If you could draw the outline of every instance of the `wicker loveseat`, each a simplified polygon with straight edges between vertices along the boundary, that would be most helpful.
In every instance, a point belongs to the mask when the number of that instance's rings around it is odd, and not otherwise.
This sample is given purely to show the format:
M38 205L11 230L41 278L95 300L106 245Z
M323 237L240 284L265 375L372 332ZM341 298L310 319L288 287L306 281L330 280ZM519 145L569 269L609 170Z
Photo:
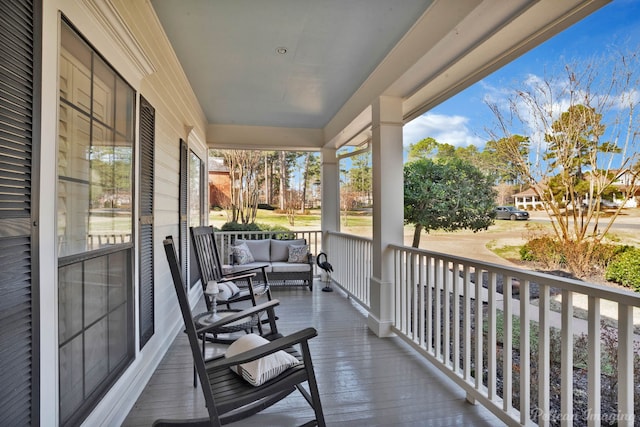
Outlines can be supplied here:
M254 269L260 266L267 265L265 269L271 286L279 284L296 284L301 283L313 290L313 258L310 253L305 239L292 239L288 240L270 239L248 240L236 239L231 247L233 264L230 271L235 274L247 269Z

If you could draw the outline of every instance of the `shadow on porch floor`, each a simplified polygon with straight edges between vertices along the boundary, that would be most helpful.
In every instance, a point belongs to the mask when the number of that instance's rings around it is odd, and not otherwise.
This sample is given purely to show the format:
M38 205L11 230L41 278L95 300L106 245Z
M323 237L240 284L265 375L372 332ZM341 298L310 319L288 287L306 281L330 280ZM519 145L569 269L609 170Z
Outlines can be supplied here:
M340 426L494 426L504 424L482 406L475 406L466 402L464 392L412 349L397 338L378 339L367 327L365 314L341 292L321 292L322 284L316 283L313 292L301 287L273 287L273 294L281 303L277 310L279 331L286 334L308 326L316 327L319 334L310 344L327 425ZM192 387L193 374L191 358L185 334L179 334L145 389L124 422L125 427L150 427L156 418L206 417L206 410L200 390ZM312 411L298 392L257 415L246 420L234 423L229 426L293 426L302 424L312 418ZM224 347L209 346L210 351L221 351Z

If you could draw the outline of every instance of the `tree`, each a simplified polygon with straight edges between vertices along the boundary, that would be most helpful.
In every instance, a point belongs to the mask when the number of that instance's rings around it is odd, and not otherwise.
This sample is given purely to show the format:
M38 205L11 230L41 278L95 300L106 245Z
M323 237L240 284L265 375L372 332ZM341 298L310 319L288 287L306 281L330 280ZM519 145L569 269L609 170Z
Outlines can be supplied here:
M427 137L413 144L409 145L407 160L410 162L423 158L429 158L433 156L436 151L439 144L435 139L431 137Z
M567 265L574 274L582 277L589 272L596 249L614 222L627 200L635 195L640 183L638 175L632 168L638 163L640 153L638 141L640 126L637 108L640 101L638 95L640 62L637 51L630 54L618 53L609 58L596 58L564 66L562 71L542 78L528 78L526 87L515 88L504 104L493 102L488 104L496 117L501 138L494 139L506 142L508 159L517 171L532 187L545 205L556 237L569 254ZM621 176L628 177L622 202L610 217L604 219L600 207L602 198L612 191L614 181ZM532 146L530 154L517 150L514 138L525 131L529 131ZM599 222L604 222L605 226L601 231Z
M530 148L530 138L520 135L513 135L507 138L503 138L496 140L491 140L487 142L481 155L485 160L491 175L494 176L498 183L503 183L519 187L520 192L527 181L521 174L521 169L514 163L514 159L528 159Z
M456 158L445 161L434 161L430 159L422 159L407 163L404 168L404 216L406 224L415 224L413 247L419 247L421 232L439 229L450 231L469 228L475 232L486 229L494 222L495 194L491 180L472 164Z
M223 150L221 153L229 169L229 173L231 181L231 205L232 211L231 222L238 222L246 224L255 222L260 184L260 180L259 175L262 157L260 151L244 150Z
M348 172L349 183L348 184L348 191L351 191L359 205L370 203L372 198L372 183L371 152L367 150L367 152L356 155L352 158L352 165Z

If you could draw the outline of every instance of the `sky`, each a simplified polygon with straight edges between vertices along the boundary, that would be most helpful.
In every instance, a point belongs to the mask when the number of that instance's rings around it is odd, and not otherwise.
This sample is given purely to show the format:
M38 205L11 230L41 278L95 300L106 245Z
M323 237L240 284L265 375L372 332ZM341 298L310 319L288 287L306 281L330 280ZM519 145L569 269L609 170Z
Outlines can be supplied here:
M504 95L504 88L517 87L528 79L543 76L546 70L568 63L606 53L618 47L640 47L640 0L615 0L610 3L477 83L405 125L403 138L405 147L430 136L440 143L447 143L457 147L475 145L481 150L489 138L486 129L493 126L497 121L484 100L490 97L494 101L500 101L496 98Z

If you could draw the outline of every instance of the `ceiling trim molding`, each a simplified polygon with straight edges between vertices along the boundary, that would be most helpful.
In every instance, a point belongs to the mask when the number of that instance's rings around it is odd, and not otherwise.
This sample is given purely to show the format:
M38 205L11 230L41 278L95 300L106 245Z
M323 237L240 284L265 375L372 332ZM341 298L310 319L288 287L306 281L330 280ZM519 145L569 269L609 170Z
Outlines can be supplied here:
M214 149L246 149L269 150L308 151L319 151L324 141L322 129L293 128L258 126L209 124L207 128L207 146Z
M111 0L82 0L82 2L90 12L98 21L105 30L107 34L139 73L139 79L155 73L157 69L140 45L113 4Z

